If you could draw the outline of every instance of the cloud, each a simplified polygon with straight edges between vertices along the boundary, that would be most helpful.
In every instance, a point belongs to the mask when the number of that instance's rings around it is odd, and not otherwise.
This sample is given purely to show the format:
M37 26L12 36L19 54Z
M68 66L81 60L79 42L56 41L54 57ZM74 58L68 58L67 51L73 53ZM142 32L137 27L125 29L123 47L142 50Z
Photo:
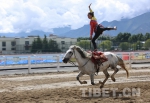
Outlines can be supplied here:
M33 30L41 30L46 32L50 32L54 29L52 28L62 27L70 25L72 29L76 29L81 27L86 24L89 24L89 20L87 17L88 10L88 6L91 2L91 0L55 0L57 1L51 0L42 0L44 1L38 0L0 0L0 21L1 19L0 26L0 33L9 33L7 32L15 33L23 31L28 32L32 31ZM122 18L131 18L139 15L146 12L150 11L150 0L106 0L93 0L91 8L92 8L99 23L103 22L101 21L106 21L119 20Z

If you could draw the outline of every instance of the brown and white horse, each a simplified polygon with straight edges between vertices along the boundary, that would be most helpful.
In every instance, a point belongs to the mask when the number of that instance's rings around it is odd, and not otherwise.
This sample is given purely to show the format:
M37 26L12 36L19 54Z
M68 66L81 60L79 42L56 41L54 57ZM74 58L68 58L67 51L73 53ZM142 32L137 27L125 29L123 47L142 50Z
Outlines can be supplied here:
M77 77L77 79L80 83L81 84L87 84L87 82L85 81L80 81L79 77L83 76L85 74L89 75L91 80L91 84L93 85L95 84L94 81L94 76L96 71L95 64L92 62L90 57L88 56L92 54L90 54L82 49L81 47L74 45L72 45L66 52L64 56L63 61L64 63L68 63L72 57L73 58L76 59L76 60L78 64L78 68L80 71ZM101 84L100 88L102 88L109 77L111 77L112 81L116 82L115 81L114 75L120 70L117 68L117 64L118 65L126 71L127 77L129 76L129 73L125 66L125 64L123 60L115 54L110 52L104 52L104 54L108 60L109 61L104 62L103 64L99 66L100 70L105 74L105 78L103 82L100 82ZM109 67L114 70L114 73L110 76L108 72L108 69Z

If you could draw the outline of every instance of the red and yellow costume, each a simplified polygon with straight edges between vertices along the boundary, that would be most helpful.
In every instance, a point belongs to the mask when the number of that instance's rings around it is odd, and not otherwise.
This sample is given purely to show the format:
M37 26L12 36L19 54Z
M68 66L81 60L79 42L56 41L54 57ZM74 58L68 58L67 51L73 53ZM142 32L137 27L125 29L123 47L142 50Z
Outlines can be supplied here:
M96 30L97 24L98 26L97 19L94 17L93 16L90 22L90 35L92 36L95 30ZM90 11L91 14L93 12L91 8L89 9Z
M111 28L105 27L100 24L97 23L97 19L94 17L94 13L90 7L91 3L89 6L90 13L88 15L92 16L92 18L91 17L88 19L91 19L90 22L90 38L92 42L94 49L97 50L97 46L95 42L95 40L104 32L102 31L109 30L116 30L116 28ZM92 38L93 33L95 33L95 34Z

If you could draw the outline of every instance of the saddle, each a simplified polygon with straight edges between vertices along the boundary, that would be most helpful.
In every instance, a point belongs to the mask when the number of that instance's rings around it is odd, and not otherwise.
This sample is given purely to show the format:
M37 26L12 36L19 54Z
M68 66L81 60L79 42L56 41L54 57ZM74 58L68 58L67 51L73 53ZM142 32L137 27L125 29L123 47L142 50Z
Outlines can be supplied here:
M93 50L91 59L94 64L96 64L101 63L101 64L106 61L108 61L108 60L105 56L103 52L99 51L94 51Z
M99 70L99 66L103 64L101 63L107 62L105 61L109 61L108 60L104 54L103 52L99 51L90 51L88 52L92 54L91 59L92 61L95 65L96 71L98 75Z

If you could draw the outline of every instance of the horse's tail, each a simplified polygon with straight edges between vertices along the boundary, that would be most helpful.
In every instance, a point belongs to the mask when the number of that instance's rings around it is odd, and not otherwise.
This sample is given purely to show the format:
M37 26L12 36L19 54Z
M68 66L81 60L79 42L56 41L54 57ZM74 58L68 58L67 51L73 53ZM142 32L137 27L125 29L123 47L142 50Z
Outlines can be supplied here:
M118 65L122 67L126 72L127 76L127 79L129 77L129 73L127 68L126 67L126 66L124 62L121 58L117 56L117 57L119 61Z

